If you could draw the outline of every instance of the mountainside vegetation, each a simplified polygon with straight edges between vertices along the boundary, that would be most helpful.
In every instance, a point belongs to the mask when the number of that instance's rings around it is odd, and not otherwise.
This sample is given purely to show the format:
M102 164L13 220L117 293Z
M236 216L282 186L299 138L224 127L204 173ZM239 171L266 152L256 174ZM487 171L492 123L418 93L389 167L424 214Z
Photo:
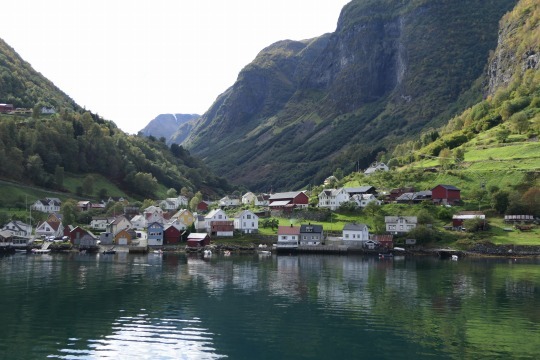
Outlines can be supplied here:
M261 191L302 188L310 184L317 184L340 167L346 174L358 167L367 167L380 152L391 152L398 143L417 137L423 129L441 127L452 117L482 100L489 79L485 70L490 53L496 48L499 19L518 2L513 0L473 1L431 1L427 0L389 1L354 0L343 8L335 33L304 41L282 41L265 48L253 62L243 69L234 85L217 98L216 102L198 121L184 145L194 153L203 157L209 166L233 181Z
M198 159L191 156L189 152L177 144L167 145L164 140L153 137L130 136L121 131L115 124L83 109L25 62L4 42L0 39L0 103L6 103L31 110L25 113L0 114L0 178L25 185L34 185L63 192L71 192L73 187L64 183L65 179L81 179L79 185L83 188L88 175L95 174L101 175L131 196L141 199L156 196L162 188L187 189L192 192L200 191L207 196L223 194L231 189L227 181L215 175ZM98 199L106 195L99 193L101 189L88 190L92 186L86 186L86 191L77 191L91 198ZM54 108L54 114L41 114L41 107Z

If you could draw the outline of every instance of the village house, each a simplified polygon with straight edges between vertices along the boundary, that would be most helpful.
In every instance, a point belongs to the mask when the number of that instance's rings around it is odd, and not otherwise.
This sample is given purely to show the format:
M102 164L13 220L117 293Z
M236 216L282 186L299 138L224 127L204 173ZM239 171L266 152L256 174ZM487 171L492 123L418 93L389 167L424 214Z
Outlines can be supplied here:
M396 203L402 203L409 204L420 203L424 201L431 201L432 193L429 189L425 191L421 191L412 193L404 193L398 197L396 199Z
M242 204L246 205L250 205L255 204L257 197L254 193L250 192L245 193L247 194L242 195L241 202Z
M264 207L270 206L269 205L269 201L270 195L266 194L258 194L255 201L255 206Z
M168 211L175 211L179 208L183 206L187 206L188 204L188 200L185 196L181 195L177 196L179 197L172 198L168 198L160 202L159 205L163 210Z
M0 113L9 113L14 111L15 109L13 104L10 104L0 103Z
M227 221L229 220L228 216L223 210L219 209L215 209L211 211L204 217L205 219L205 228L207 233L211 233L212 223L212 222L217 221Z
M364 171L365 176L366 175L369 175L375 172L380 171L389 171L389 167L385 164L381 162L376 162L372 164Z
M452 220L452 228L455 230L462 230L464 221L468 220L477 219L485 220L485 218L486 218L484 213L479 211L463 211L453 215Z
M123 245L132 245L134 241L138 240L137 239L137 234L134 229L129 228L125 228L114 235L112 244Z
M206 233L192 233L188 235L186 243L187 243L187 247L192 248L198 248L210 245L210 236Z
M148 245L151 246L159 246L163 245L164 235L164 225L158 222L154 222L149 224L148 223L147 231L147 235Z
M104 231L107 230L107 224L114 220L113 218L109 218L104 216L94 216L90 222L90 227L94 230Z
M272 211L285 211L289 212L296 208L307 208L309 204L309 199L305 192L299 191L295 192L276 193L270 196L269 201L269 206Z
M14 235L10 231L6 231L2 230L1 232L0 230L0 249L10 248L13 244L13 239Z
M60 211L61 203L60 199L56 198L44 198L46 199L41 199L36 201L32 206L31 204L31 209L34 210L47 213L59 212Z
M431 198L434 204L451 205L455 205L461 203L460 191L457 187L450 185L438 185L431 190L432 194Z
M355 187L348 187L344 188L345 192L351 197L355 195L361 195L370 194L377 195L377 190L374 186L366 185L365 186Z
M106 231L113 234L117 234L120 231L125 229L129 229L133 227L131 222L124 216L123 215L119 215L111 222L107 225Z
M200 213L204 213L208 212L209 208L211 204L211 202L202 200L198 203L196 207L196 211Z
M68 236L70 241L73 245L85 247L90 247L97 246L97 237L92 233L78 226L72 229L71 229Z
M343 203L350 201L350 195L346 192L344 188L338 189L325 189L321 191L318 196L318 207L325 208L329 209L333 211L338 209Z
M234 222L231 220L227 220L223 221L212 221L211 224L210 235L212 236L225 237L230 237L234 236Z
M417 226L417 216L385 216L386 231L394 235L406 233L413 229Z
M144 216L139 214L140 215L135 215L130 221L132 224L133 229L142 230L146 228L147 224L146 220Z
M169 224L165 226L163 233L163 241L164 245L175 245L180 243L182 239L182 234L184 233L185 229L180 228L178 225L173 224Z
M258 216L249 210L244 210L237 214L234 219L234 229L242 232L243 233L258 233Z
M390 191L385 197L385 201L388 202L393 202L404 193L414 193L415 191L414 187L405 187L403 188L395 188Z
M361 224L351 223L345 225L343 229L342 236L342 240L343 244L348 246L355 247L362 247L364 243L369 240L369 229L366 224Z
M378 205L382 205L382 202L375 197L375 195L371 194L357 194L352 196L351 200L355 202L358 207L362 208L366 207L369 203L373 202Z
M78 201L77 206L77 207L81 212L88 211L92 209L92 202L87 200L88 201Z
M30 236L32 235L32 231L33 229L31 225L21 222L23 221L16 220L13 220L4 225L4 226L1 230L7 231L11 231L13 235L18 236Z
M63 228L62 223L58 222L45 221L37 225L36 230L36 232L35 230L37 236L46 237L61 237L63 234L64 226Z
M382 248L389 250L393 249L393 235L385 234L379 234L377 235L373 235L371 239L377 243L378 243L379 247Z
M321 245L324 239L323 232L323 225L302 224L300 227L299 241L299 245Z
M206 231L206 225L205 216L203 215L197 214L199 215L194 215L195 219L194 225L195 227L196 232L202 232Z
M293 250L298 248L299 244L300 231L300 227L296 227L291 224L290 226L278 226L276 249L279 250Z
M193 213L186 209L181 209L175 214L171 217L171 221L177 220L184 224L188 227L192 225L194 223L195 219Z
M147 224L153 223L154 222L158 222L164 225L165 221L162 208L155 206L150 206L143 210L143 215Z
M222 208L231 207L235 207L240 205L240 199L236 198L228 197L230 196L226 196L222 198L221 198L218 203L218 206Z

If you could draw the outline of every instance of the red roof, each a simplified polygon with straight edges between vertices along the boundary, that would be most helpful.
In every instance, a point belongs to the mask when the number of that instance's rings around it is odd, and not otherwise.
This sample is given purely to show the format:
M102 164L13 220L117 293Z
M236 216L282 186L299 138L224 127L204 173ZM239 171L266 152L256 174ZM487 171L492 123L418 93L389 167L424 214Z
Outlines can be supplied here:
M278 235L300 235L300 227L290 226L279 226L278 229Z

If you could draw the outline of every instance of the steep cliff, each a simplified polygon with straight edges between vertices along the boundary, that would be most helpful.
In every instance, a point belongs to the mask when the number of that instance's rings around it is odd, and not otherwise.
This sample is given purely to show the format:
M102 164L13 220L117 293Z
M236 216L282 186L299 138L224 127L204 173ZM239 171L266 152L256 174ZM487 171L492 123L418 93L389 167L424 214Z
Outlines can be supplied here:
M457 112L481 98L482 93L476 81L482 74L490 51L496 47L498 23L503 14L515 5L515 0L440 0L436 1L422 0L355 0L344 7L335 32L312 40L279 42L263 50L254 61L243 69L234 85L221 95L202 117L185 143L193 152L204 157L209 165L232 180L260 190L298 188L311 183L318 183L338 167L351 171L358 164L366 166L378 151L390 148L398 141L418 133L423 127L438 125Z
M146 136L153 136L157 138L165 137L167 144L180 142L177 136L174 135L183 124L199 119L200 115L196 114L161 114L148 123L148 125L139 132Z

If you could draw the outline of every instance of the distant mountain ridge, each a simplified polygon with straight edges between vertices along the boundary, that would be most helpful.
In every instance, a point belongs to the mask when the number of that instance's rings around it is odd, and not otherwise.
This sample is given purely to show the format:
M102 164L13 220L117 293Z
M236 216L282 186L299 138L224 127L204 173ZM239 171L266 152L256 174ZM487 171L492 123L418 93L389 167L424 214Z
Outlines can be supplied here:
M146 136L153 136L157 138L165 137L167 144L176 143L180 143L184 140L178 132L180 127L188 122L192 122L201 117L197 114L161 114L149 122L147 126L139 132Z
M391 150L396 144L417 135L423 129L442 125L452 116L481 100L485 90L480 85L487 80L485 70L490 52L497 46L498 24L502 16L516 4L516 0L471 1L459 0L408 0L399 2L388 0L353 0L343 8L335 32L313 39L301 41L280 41L262 50L253 62L241 71L236 82L215 100L211 107L196 123L184 144L191 152L203 157L212 168L233 181L255 190L273 189L297 189L312 183L319 183L339 167L348 172L358 165L366 167L379 151Z

